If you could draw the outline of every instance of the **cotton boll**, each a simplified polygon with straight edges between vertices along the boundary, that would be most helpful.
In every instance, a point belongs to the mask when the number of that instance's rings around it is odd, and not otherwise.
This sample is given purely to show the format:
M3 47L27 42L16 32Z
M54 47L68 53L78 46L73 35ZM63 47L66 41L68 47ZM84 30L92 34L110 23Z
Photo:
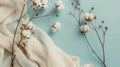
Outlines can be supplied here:
M84 15L84 19L87 21L92 21L90 20L94 19L95 15L94 17L94 14L90 13L85 13Z
M64 9L64 6L62 1L60 0L59 0L55 3L57 4L55 5L58 10L60 10Z
M33 30L34 26L31 21L30 23L29 21L29 25L28 23L27 27L29 30Z
M84 33L88 32L90 28L89 25L82 25L80 28L81 32Z
M54 27L60 29L61 25L59 22L57 22L52 25L56 26Z
M23 30L22 32L22 36L25 38L30 38L31 34L30 30Z
M87 21L89 21L89 18L90 14L89 13L85 13L84 15L84 19Z
M48 7L46 4L42 4L42 7L40 8L45 9Z
M55 22L57 23L53 23L52 28L51 27L52 32L55 32L60 29L61 26L59 22Z
M89 17L91 20L94 19L94 14L90 13L92 14L89 14Z
M64 5L61 5L56 8L59 10L63 10L64 9Z
M36 6L38 2L38 0L33 0L32 2L34 3L32 4Z
M42 4L39 2L35 5L40 8L41 8Z
M25 23L22 23L22 25L21 29L24 30L24 29L27 30L33 30L34 28L34 26L32 22L27 23L29 24ZM27 24L27 25L26 26L26 24Z
M85 13L84 16L86 18L88 18L90 14L89 13Z

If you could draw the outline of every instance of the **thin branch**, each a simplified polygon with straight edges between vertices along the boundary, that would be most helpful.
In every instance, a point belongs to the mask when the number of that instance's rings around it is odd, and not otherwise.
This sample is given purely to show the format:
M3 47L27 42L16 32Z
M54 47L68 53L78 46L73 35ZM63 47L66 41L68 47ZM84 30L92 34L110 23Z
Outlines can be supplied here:
M74 12L73 11L75 17L76 14L75 13L75 7L73 2L72 5Z
M70 13L68 14L71 15L77 22L79 25L79 21L74 14Z
M96 52L93 48L88 39L87 38L86 34L84 34L84 36L88 44L88 45L92 51L95 55L100 61L100 62L104 63L103 62Z
M30 7L22 17L22 18L30 11L33 6L32 4Z
M81 22L81 21L80 18L81 20L81 15L80 17L81 13L79 11L79 25L81 25L80 21Z
M103 44L99 34L94 24L91 22L91 24L93 27L96 33L101 45L103 48Z
M104 49L105 45L105 39L106 31L105 33L103 22L101 26L102 26L103 39L103 62L106 63L106 62L105 59L106 61L105 56L105 47Z
M51 15L47 14L43 16L37 16L32 19L35 19L43 17L49 16Z
M84 34L84 36L88 44L88 45L94 54L98 59L104 66L105 67L106 67L106 65L98 55L94 49L93 48L86 36L86 34Z
M104 50L105 44L105 33L103 31L103 62L106 63L106 62L105 59L106 61L105 56L105 48Z
M22 17L23 12L24 12L25 5L24 3L22 10L21 15L20 13L20 18L18 19L18 23L15 30L13 39L12 46L12 54L11 59L11 63L10 67L14 67L14 61L15 57L14 54L15 50L14 52L14 46L16 35L20 22L20 21Z
M93 27L96 33L101 45L102 49L103 56L103 60L104 64L105 64L105 52L104 45L105 39L104 41L105 37L104 35L103 39L104 38L102 43L102 41L98 32L94 24L91 22L91 24ZM105 66L106 66L107 65L105 65Z
M84 36L90 48L94 54L98 59L104 65L104 67L106 67L106 64L105 64L105 49L104 49L104 44L105 44L105 35L103 34L103 42L100 36L98 31L97 31L96 26L91 22L91 27L95 32L97 36L101 46L101 49L102 49L102 58L99 57L98 54L95 51L91 44L90 43L85 34L84 34ZM76 7L74 7L74 3L72 3L72 7L73 7L73 13L71 12L69 15L71 15L78 23L80 27L80 23L81 21L80 21L80 17L81 16L80 13L85 13L85 11L83 9L78 9L79 15L78 17L76 17L76 15L75 15L75 9ZM91 8L91 12L90 13L91 13L94 8ZM76 5L75 6L76 6ZM77 18L78 18L78 19Z

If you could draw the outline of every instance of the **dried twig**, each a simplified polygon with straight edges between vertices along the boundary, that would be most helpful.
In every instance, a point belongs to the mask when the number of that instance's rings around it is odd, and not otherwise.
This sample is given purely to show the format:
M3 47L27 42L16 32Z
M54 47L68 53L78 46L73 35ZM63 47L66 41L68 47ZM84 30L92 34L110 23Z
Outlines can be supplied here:
M14 48L15 40L17 31L22 17L24 11L25 5L25 3L22 8L22 13L21 11L20 17L17 21L18 23L15 30L13 39L12 46L12 54L11 59L11 63L10 67L14 67L14 62L15 56L14 51L15 53Z
M92 45L90 43L85 33L83 33L86 40L88 44L88 45L94 54L97 58L103 65L105 67L107 67L105 61L106 57L105 59L105 50L104 46L105 42L105 37L106 31L105 33L103 29L102 28L103 36L103 42L100 35L96 28L96 26L92 23L94 22L90 22L92 27L96 34L101 46L102 52L102 60L96 52ZM73 17L74 17L74 18L77 22L78 24L79 22L79 26L82 26L81 22L80 18L81 20L80 15L81 17L81 13L85 13L83 9L81 11L79 7L78 9L76 6L73 6L74 5L80 6L79 5L79 2L78 4L79 1L76 1L75 4L73 2L72 4L73 7L75 9L79 12L78 20L77 17L74 12L74 15L71 11L70 15ZM90 13L91 13L94 8L95 7L92 7ZM95 18L96 20L96 15ZM75 10L73 11L75 12ZM85 22L85 24L86 24L86 23Z

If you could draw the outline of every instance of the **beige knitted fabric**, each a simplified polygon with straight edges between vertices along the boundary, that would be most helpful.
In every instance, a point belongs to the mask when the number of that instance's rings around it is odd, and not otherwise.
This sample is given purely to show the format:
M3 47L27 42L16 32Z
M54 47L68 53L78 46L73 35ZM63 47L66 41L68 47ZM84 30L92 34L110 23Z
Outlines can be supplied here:
M26 45L24 50L20 48L17 46L16 45L18 43L19 39L19 35L18 33L15 41L15 47L14 45L15 53L16 57L15 58L14 67L80 67L80 59L78 57L70 56L66 54L60 49L56 46L49 36L43 31L35 26L35 35L31 37ZM23 1L21 0L0 0L0 67L8 67L10 66L11 56L11 46L13 39L13 35L15 27L17 23L18 22L13 22L18 19L20 15L21 9L23 5ZM89 64L85 65L81 66L83 67L93 67L93 65ZM25 50L27 51L24 51Z

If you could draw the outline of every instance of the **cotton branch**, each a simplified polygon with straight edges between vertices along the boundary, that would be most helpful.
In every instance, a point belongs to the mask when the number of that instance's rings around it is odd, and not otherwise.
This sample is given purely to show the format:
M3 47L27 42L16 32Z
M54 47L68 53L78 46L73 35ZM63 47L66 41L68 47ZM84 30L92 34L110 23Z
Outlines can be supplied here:
M14 52L15 52L14 48L16 35L20 22L25 8L25 2L22 8L22 11L18 20L17 21L18 23L15 30L13 39L12 46L12 54L11 59L11 63L10 67L14 67L14 62L15 56Z
M93 23L93 22L91 21L96 20L96 15L95 17L93 13L92 15L92 10L93 12L94 8L93 6L89 12L85 12L84 10L79 7L80 5L79 1L74 2L76 3L72 3L73 10L74 10L72 14L72 12L68 15L71 15L77 22L77 24L78 22L81 30L82 35L83 34L85 38L87 43L88 43L88 45L93 53L97 58L103 65L105 67L107 67L105 61L106 60L105 55L105 47L104 49L105 45L104 47L105 43L105 35L108 28L107 27L103 25L104 21L102 21L102 26L101 24L103 36L101 36L97 30L97 28ZM102 52L102 58L100 58L96 51L93 47L93 46L89 41L86 35L86 34L89 30L89 27L90 25L95 32L95 34L96 34L101 46ZM82 23L81 20L80 16L81 18L81 13L85 14L84 15L84 19L83 23L85 24L80 24ZM78 18L75 14L75 10L76 11L79 13L78 16Z

